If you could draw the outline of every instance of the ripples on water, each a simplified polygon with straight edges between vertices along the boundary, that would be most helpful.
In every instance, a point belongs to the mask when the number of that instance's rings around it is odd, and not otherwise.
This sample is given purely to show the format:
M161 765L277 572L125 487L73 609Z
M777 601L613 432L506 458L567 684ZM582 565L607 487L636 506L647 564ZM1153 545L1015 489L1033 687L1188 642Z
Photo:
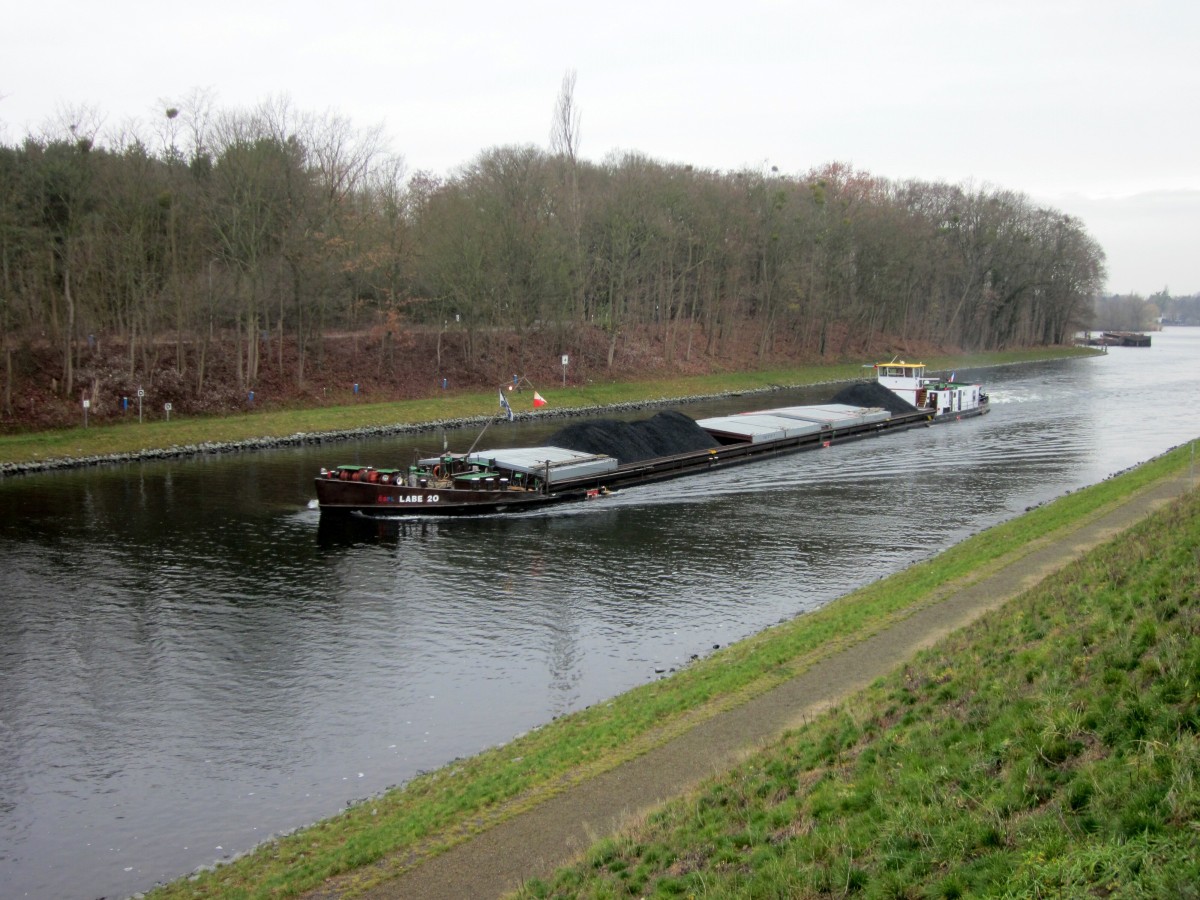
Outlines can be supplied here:
M605 500L502 518L430 520L348 529L322 522L309 506L312 474L321 464L400 458L440 448L440 436L415 449L411 437L263 454L62 473L0 483L0 866L10 896L73 897L127 894L251 847L272 834L335 812L345 804L656 677L657 673L821 604L1036 504L1107 476L1197 435L1200 409L1194 374L1200 334L1175 329L1146 349L1120 350L1099 359L1010 367L980 373L992 396L992 415L625 491ZM495 444L542 442L555 424L494 427ZM695 407L696 416L782 403L775 394ZM799 392L785 402L814 402L830 390ZM475 434L451 435L450 446L467 445Z

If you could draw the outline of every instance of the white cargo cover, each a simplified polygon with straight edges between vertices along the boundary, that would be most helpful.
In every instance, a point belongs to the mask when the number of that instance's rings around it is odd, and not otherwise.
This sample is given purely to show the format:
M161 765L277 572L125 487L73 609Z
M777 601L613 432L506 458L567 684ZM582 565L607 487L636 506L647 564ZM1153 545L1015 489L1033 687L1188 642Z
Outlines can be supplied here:
M800 437L820 431L820 426L812 422L794 417L789 417L766 412L756 412L740 414L732 418L735 424L743 427L747 424L757 425L770 429L774 432L774 438L789 438Z
M867 408L844 404L830 404L779 408L748 414L753 415L767 414L817 423L832 426L841 426L877 423L887 421L892 415L885 409L876 407Z
M524 448L513 448L479 451L471 454L467 459L468 464L502 468L507 470L545 478L549 461L549 482L553 484L566 479L604 474L615 470L618 465L617 459L606 455L590 454L552 446Z
M697 420L697 424L706 431L719 438L731 438L741 442L760 443L781 440L788 436L788 429L800 427L794 434L799 435L820 429L816 426L807 427L804 423L782 419L777 417L734 415Z

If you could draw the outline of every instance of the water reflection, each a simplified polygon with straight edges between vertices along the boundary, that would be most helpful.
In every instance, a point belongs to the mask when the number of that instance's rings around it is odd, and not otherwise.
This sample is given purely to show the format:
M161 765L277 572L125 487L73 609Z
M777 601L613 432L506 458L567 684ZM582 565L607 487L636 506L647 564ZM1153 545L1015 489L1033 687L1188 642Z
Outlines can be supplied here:
M1154 347L1092 359L983 371L995 408L983 419L874 439L618 493L606 500L497 518L351 523L324 521L310 508L312 474L321 465L400 458L441 449L439 434L54 474L0 482L0 859L11 896L73 897L128 894L340 809L342 805L647 680L702 653L809 609L1007 517L1195 437L1200 403L1194 376L1200 335L1180 330L1156 338ZM785 398L745 398L695 407L695 416L823 399L830 389L820 387ZM539 443L561 423L497 425L488 435L498 445ZM446 436L452 448L470 444L473 433Z

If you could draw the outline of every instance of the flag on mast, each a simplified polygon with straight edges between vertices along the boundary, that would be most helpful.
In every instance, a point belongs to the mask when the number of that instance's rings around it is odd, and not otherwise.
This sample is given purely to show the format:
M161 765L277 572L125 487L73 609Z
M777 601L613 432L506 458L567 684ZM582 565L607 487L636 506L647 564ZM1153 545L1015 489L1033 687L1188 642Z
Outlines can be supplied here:
M546 401L535 389L533 396L533 404L535 409L546 405Z
M502 387L499 391L499 399L501 410L506 414L509 421L513 421L514 417L514 413L505 396Z

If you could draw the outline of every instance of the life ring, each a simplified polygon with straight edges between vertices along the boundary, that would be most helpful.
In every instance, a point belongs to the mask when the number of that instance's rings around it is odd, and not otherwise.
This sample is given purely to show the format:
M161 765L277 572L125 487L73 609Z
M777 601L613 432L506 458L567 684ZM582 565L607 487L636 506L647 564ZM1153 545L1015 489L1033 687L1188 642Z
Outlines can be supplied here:
M436 478L440 477L441 473L441 468L439 465L435 465L432 469L432 475Z

